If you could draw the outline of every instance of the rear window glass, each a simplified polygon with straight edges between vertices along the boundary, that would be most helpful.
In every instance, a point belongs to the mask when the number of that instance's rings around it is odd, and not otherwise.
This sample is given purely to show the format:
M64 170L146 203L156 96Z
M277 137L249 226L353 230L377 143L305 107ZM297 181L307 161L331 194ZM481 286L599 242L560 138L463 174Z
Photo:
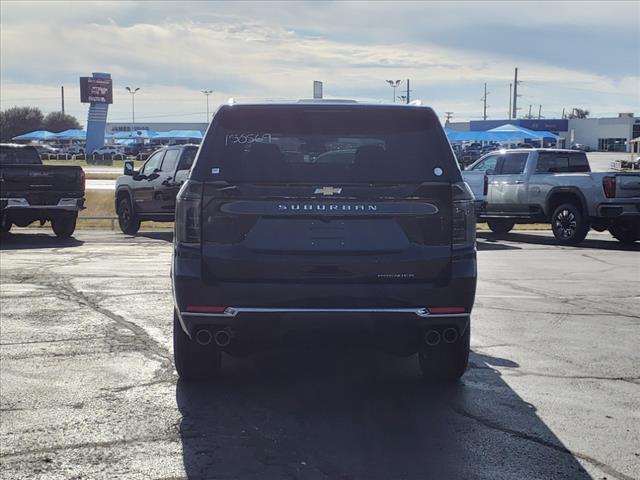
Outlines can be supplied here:
M21 165L42 164L38 153L33 147L18 147L0 146L0 165L4 165L19 164Z
M559 153L547 152L541 152L539 155L536 169L536 173L566 173L571 172L575 173L582 172L589 172L590 170L587 158L585 154L581 152L574 153L564 152Z
M500 169L500 174L504 175L511 174L522 174L524 170L529 153L514 153L502 156L502 165Z
M453 155L437 118L430 109L422 108L349 107L333 106L312 107L238 106L221 110L203 143L196 165L198 176L238 181L263 182L412 182L439 179L433 174L434 167L441 167L445 172L457 169Z

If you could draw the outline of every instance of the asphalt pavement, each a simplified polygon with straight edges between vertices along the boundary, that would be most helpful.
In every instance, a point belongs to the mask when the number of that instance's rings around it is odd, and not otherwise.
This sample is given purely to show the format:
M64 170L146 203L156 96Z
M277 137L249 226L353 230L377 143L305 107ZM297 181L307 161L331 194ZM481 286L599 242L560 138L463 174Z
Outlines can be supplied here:
M479 291L472 321L472 352L469 369L460 383L452 387L426 386L421 382L416 358L398 358L374 352L318 346L301 351L277 350L239 359L224 357L222 376L208 384L186 384L176 379L172 361L171 329L172 303L169 279L171 232L151 232L133 237L106 231L77 231L74 239L63 241L34 229L16 229L0 241L0 478L5 479L285 479L627 479L640 477L640 244L626 249L607 234L592 233L580 248L558 247L547 233L512 233L501 239L489 233L479 234Z

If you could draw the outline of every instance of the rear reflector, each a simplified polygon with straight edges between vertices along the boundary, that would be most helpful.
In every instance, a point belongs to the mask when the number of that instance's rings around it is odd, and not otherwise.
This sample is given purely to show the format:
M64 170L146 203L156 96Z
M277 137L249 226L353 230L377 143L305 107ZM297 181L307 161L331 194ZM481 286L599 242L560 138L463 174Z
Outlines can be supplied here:
M187 311L189 312L206 313L224 313L227 307L221 306L223 307L217 306L187 306Z
M465 308L463 307L429 307L428 309L431 314L448 314L465 313Z

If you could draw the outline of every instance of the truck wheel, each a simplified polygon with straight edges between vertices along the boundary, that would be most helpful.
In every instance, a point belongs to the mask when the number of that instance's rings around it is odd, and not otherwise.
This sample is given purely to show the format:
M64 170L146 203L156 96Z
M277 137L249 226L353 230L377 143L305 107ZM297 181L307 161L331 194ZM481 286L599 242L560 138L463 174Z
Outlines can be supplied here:
M180 378L187 381L207 380L213 377L219 372L221 363L221 352L213 342L208 345L200 345L196 341L191 339L183 330L177 315L174 310L173 333L174 359L176 370Z
M454 343L447 343L442 340L435 346L425 347L418 352L418 359L424 380L428 382L455 382L463 375L467 367L470 348L470 323L463 334Z
M566 203L557 207L554 212L551 219L551 225L554 236L559 243L566 245L576 245L584 240L589 230L589 225L582 212L581 208L572 203Z
M5 233L9 232L12 226L12 224L6 217L2 216L1 218L0 216L0 233Z
M133 209L130 199L126 197L119 201L118 216L119 227L123 233L133 235L137 233L141 225L141 221Z
M488 219L487 223L489 227L494 233L501 234L505 234L512 230L515 224L516 223L512 221L507 219Z
M630 244L640 240L640 223L635 223L623 221L616 221L609 227L609 231L612 236L622 243L626 244Z
M77 216L77 212L70 214L64 214L52 219L51 222L52 228L56 236L60 238L69 238L74 233L76 226Z

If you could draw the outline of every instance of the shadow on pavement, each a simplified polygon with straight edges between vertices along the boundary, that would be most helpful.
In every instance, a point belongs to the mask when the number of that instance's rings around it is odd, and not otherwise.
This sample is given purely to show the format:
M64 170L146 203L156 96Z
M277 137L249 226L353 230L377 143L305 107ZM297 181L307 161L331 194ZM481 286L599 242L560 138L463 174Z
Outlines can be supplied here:
M490 232L478 232L477 237L488 242L495 242L504 241L539 245L560 246L553 236L545 233L538 234L526 233L521 233L513 232L501 235ZM584 248L623 251L640 251L640 243L628 244L624 244L618 241L613 238L604 240L591 238L589 236L577 246L565 247L568 248ZM510 246L514 248L519 248L512 245Z
M518 396L492 367L519 368L511 360L473 354L463 382L451 387L426 386L421 380L415 357L398 358L371 351L344 351L312 348L304 351L281 350L242 359L225 358L223 374L210 384L187 384L179 380L176 391L177 405L183 417L179 427L183 451L184 468L189 479L212 478L272 479L291 478L374 479L538 478L591 478L561 442L537 415L535 408Z
M40 233L19 233L9 232L0 234L0 250L21 250L32 249L55 248L65 248L82 246L84 242L76 239L72 237L64 239L59 238L52 234Z
M134 236L141 237L158 240L161 240L169 242L173 242L173 231L150 231L146 232L139 232Z

